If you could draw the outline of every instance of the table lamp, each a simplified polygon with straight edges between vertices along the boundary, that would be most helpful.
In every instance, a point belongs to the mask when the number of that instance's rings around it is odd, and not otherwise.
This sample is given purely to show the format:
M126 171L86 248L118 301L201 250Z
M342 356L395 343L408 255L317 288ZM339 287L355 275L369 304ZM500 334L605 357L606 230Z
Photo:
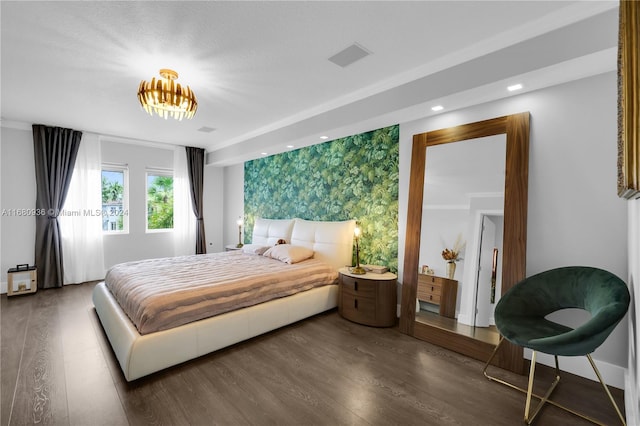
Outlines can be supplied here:
M351 268L350 272L353 274L361 275L366 273L365 269L360 266L359 251L359 239L361 232L361 230L357 224L354 230L354 234L356 245L356 266L352 268Z
M239 248L243 247L242 238L242 230L243 220L240 216L238 220L237 219L238 231L238 245L237 243L236 247Z

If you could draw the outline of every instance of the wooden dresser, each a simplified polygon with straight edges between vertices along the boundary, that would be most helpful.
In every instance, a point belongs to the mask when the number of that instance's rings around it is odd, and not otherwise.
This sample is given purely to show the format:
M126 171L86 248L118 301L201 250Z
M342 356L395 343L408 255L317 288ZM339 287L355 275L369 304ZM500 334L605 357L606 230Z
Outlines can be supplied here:
M439 305L439 314L444 317L455 318L458 285L458 281L432 275L418 274L418 281L417 296L418 300L437 305Z
M341 316L351 321L370 326L383 327L393 326L396 322L396 291L397 275L388 272L383 274L368 273L363 275L355 275L350 273L348 268L341 268L340 275L338 309Z

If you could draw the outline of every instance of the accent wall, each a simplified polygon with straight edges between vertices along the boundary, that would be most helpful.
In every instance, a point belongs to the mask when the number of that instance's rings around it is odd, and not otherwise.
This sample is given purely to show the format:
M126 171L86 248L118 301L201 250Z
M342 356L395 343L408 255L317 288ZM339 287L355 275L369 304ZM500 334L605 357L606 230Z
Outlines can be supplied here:
M249 242L256 218L282 219L296 217L309 220L337 221L356 219L362 231L360 242L360 264L386 265L395 273L398 269L398 190L399 168L399 124L271 156L250 161L244 163L244 200L245 242Z

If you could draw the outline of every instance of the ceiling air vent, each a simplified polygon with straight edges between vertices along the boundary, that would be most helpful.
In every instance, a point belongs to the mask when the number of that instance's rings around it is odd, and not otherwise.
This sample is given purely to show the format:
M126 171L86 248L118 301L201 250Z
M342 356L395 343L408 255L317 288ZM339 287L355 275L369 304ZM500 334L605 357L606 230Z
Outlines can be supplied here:
M357 43L355 43L350 46L329 58L329 61L339 66L344 68L365 57L372 53Z

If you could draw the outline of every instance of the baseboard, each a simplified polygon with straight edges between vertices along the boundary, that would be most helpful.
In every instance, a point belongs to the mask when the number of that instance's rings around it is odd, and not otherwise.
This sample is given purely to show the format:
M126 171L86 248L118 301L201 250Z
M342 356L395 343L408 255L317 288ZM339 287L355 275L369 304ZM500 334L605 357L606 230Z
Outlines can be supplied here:
M575 357L559 357L559 365L561 370L573 374L598 382L598 380L587 358L583 356ZM625 389L625 377L627 369L619 366L595 359L593 359L606 384L619 389ZM538 352L536 356L536 361L541 364L546 365L551 367L555 367L554 356ZM529 360L531 359L532 351L526 348L524 352L524 357ZM640 424L638 423L628 423L631 424Z
M633 376L628 369L625 373L625 394L624 392L625 400L625 412L627 425L640 425L640 396L639 391L635 384Z

